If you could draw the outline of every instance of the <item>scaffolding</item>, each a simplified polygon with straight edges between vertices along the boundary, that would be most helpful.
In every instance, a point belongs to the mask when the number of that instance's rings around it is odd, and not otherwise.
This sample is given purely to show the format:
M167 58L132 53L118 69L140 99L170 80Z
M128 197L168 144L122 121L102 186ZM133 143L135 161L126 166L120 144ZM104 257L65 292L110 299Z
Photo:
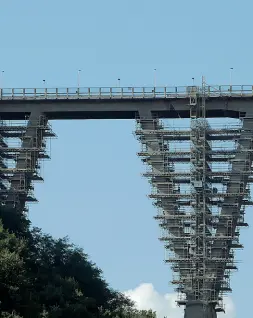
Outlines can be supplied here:
M239 241L239 228L248 226L244 219L245 207L253 204L248 185L253 182L252 158L253 150L253 126L243 124L247 119L240 119L236 125L210 125L205 116L206 88L204 80L200 91L191 86L189 94L190 127L186 129L165 126L164 122L156 118L137 118L135 135L141 144L141 149L138 155L147 166L147 171L142 175L148 178L152 186L150 197L158 211L155 217L161 229L160 240L165 244L165 262L170 264L174 274L171 282L179 294L178 305L186 305L188 300L195 300L207 304L213 304L217 313L224 310L222 299L224 294L232 291L230 284L230 274L237 269L234 250L244 248Z
M46 117L41 114L36 121L30 122L30 118L26 118L22 121L0 121L0 196L1 206L7 206L17 208L19 207L22 211L27 211L26 203L37 202L37 201L33 194L34 186L34 181L44 181L40 173L41 165L41 160L50 159L50 150L47 146L46 139L56 137L52 130L51 126L48 122Z

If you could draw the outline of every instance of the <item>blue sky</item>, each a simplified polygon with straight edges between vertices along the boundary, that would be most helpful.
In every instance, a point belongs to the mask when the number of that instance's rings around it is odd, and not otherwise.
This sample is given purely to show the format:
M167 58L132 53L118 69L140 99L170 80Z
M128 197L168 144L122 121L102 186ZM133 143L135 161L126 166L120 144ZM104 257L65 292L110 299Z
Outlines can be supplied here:
M109 0L35 1L1 0L0 5L0 28L1 32L0 67L4 72L1 85L5 87L41 87L45 79L47 87L77 86L77 69L81 69L81 86L115 86L119 77L123 86L138 85L153 85L153 69L157 68L157 85L189 85L193 76L198 84L204 74L209 84L229 84L229 68L234 67L233 84L253 84L252 1L243 1L157 0L133 0L123 1ZM53 160L43 163L45 183L36 185L36 195L41 203L31 206L30 216L34 224L55 236L69 235L74 242L80 245L103 270L106 278L112 286L123 291L132 288L144 282L151 282L160 293L170 292L172 288L168 286L170 271L163 263L163 248L157 239L159 232L157 224L152 218L156 211L146 196L150 191L148 182L139 175L145 169L136 155L139 146L132 133L135 127L134 121L73 121L51 122L59 138L52 141L51 154ZM236 254L243 262L239 266L240 270L232 280L233 293L232 297L236 306L238 318L244 318L250 309L252 279L251 266L253 259L251 247L252 230L243 231L241 238L246 250ZM253 223L253 216L248 212L248 221Z

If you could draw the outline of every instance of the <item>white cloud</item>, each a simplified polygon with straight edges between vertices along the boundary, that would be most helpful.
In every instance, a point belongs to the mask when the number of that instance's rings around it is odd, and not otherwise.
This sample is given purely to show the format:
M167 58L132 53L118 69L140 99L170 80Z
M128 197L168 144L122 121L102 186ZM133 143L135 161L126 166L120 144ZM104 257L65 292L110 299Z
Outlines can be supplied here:
M167 315L167 318L183 318L183 307L179 308L176 303L177 295L174 293L170 293L162 295L157 292L152 284L145 283L132 290L129 290L123 293L130 298L135 302L138 309L151 309L157 312L157 318L163 318ZM235 318L235 308L232 301L229 297L225 299L226 312L225 316L223 313L218 314L218 318Z
M231 298L229 297L225 297L224 300L226 314L224 315L221 314L217 316L220 318L228 318L228 317L232 318L236 318L236 313L235 306Z

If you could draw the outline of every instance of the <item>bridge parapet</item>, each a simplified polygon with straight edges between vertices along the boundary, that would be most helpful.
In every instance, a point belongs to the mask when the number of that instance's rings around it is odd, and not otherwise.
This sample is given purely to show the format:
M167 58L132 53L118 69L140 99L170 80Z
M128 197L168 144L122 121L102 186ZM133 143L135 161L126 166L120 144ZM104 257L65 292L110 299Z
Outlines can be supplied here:
M187 86L169 87L163 86L165 87L89 87L85 88L81 87L61 88L0 88L0 100L17 100L21 99L36 100L43 100L47 99L51 100L58 99L133 99L177 99L194 97L193 95L201 96L201 88L197 86ZM242 97L253 97L253 85L219 85L217 86L207 86L205 97L208 98L231 97L239 98Z

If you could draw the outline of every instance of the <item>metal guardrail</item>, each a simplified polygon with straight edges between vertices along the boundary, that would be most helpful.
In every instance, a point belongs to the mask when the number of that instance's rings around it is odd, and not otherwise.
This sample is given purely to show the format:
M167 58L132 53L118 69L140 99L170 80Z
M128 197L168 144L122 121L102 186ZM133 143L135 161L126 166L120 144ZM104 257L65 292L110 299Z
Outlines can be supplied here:
M0 100L19 100L26 99L24 100L65 99L129 99L133 98L135 99L156 98L160 99L169 98L167 99L176 98L185 98L197 95L203 96L202 88L197 86L179 86L177 87L111 87L89 88L0 88ZM253 85L233 85L231 86L228 85L224 86L206 86L204 93L206 97L253 97Z

